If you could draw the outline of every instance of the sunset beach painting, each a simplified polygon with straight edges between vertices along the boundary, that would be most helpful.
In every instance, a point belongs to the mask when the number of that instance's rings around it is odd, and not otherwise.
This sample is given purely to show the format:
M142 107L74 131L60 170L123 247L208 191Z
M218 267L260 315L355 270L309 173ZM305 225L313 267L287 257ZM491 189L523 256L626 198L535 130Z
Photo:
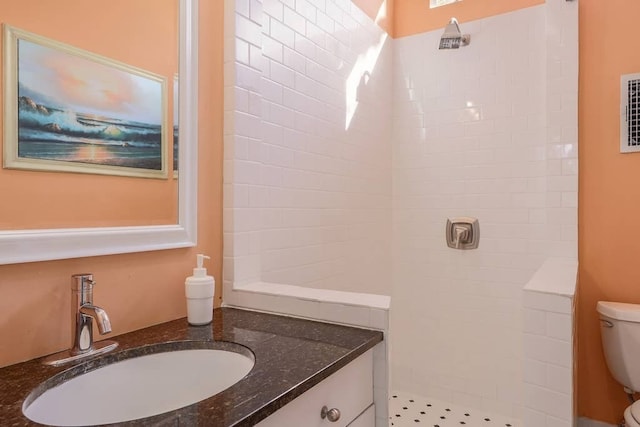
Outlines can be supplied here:
M5 25L4 30L5 41L9 36L11 49L5 50L5 115L4 166L8 168L162 178L167 178L166 79L162 77L119 62L14 28Z

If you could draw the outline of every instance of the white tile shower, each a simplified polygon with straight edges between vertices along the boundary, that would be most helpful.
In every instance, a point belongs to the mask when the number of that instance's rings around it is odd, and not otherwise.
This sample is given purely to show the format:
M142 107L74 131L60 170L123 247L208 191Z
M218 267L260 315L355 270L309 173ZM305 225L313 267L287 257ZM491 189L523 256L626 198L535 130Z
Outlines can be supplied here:
M390 144L392 51L390 37L349 0L325 0L318 2L299 0L228 0L225 6L225 82L224 253L223 275L225 303L323 319L331 311L333 321L368 326L375 322L386 327L388 311L376 309L363 300L354 305L342 300L333 301L332 289L354 293L387 294L391 278L391 148ZM386 423L388 383L386 342L375 361L375 394L377 424ZM310 307L311 311L301 312L301 307Z
M472 44L456 51L437 51L441 30L393 40L349 0L227 0L225 26L224 298L233 303L316 318L329 308L331 290L391 295L391 376L394 388L491 414L528 420L524 385L537 367L528 362L523 369L523 286L549 255L576 258L577 132L575 127L577 67L577 2L557 1L460 25L464 33L472 33ZM443 237L446 218L452 216L474 216L480 218L480 249L464 252L447 248ZM335 320L369 327L371 320L358 306ZM544 425L563 425L541 409ZM387 419L377 402L377 426ZM303 296L289 296L292 288Z
M515 417L522 414L522 288L547 256L544 249L546 193L545 6L538 6L462 24L462 32L473 34L471 44L458 50L438 51L441 29L396 40L394 47L394 196L394 281L391 312L392 368L394 388ZM444 245L444 229L447 217L472 216L480 221L480 245L476 251L455 251Z
M236 53L226 61L235 67L226 81L228 95L235 97L235 105L229 105L225 154L225 195L227 202L225 223L234 225L228 228L225 243L225 280L237 283L267 282L316 288L385 294L391 279L390 251L391 207L391 75L392 67L391 38L354 4L343 0L322 2L263 0L236 2L235 35L227 34L228 50Z

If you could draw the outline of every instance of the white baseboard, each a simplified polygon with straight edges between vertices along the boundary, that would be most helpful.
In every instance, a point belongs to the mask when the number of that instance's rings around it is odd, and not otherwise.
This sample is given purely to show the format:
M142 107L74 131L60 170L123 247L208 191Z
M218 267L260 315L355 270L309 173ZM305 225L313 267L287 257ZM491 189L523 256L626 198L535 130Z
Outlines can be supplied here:
M578 420L578 427L618 427L618 425L605 423L603 422L597 421L582 417L581 416Z

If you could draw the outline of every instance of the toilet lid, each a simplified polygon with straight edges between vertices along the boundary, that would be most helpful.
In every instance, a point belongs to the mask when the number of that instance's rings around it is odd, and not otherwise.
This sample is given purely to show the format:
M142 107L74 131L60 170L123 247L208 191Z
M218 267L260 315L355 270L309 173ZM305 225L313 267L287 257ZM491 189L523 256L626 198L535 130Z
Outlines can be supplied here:
M635 420L640 423L640 401L637 401L631 405L630 410L631 414L634 419Z

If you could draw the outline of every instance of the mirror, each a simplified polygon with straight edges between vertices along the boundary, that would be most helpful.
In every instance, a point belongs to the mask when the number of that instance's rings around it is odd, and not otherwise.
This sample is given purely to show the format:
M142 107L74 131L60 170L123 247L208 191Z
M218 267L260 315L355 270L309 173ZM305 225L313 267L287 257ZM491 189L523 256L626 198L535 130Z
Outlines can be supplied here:
M179 101L178 115L180 143L178 147L180 163L179 177L168 179L176 181L178 190L177 222L157 225L135 225L97 227L69 225L70 228L29 228L0 230L0 264L7 264L145 251L194 246L196 242L197 200L197 71L198 61L197 38L197 12L198 0L179 0L179 77L178 81ZM73 217L73 209L92 209L91 203L83 203L83 200L73 200L70 217ZM8 40L4 39L4 52L9 51ZM79 172L76 176L82 179L84 175ZM168 87L173 88L174 82L169 82ZM159 224L153 220L150 224ZM8 110L6 101L4 108ZM9 103L9 107L16 105Z

